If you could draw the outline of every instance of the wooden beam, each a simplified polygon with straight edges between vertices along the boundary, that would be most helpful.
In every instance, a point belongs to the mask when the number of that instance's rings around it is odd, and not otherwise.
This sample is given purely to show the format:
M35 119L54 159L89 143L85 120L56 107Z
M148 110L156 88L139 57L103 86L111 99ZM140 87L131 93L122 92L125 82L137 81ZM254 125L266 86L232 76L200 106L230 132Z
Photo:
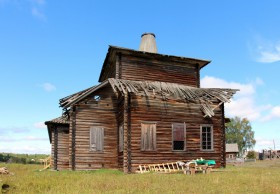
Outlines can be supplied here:
M75 137L76 135L76 106L73 107L72 116L72 150L71 155L72 159L71 162L72 166L72 170L75 170L75 151L76 141L75 143L76 139Z
M58 130L56 125L54 128L54 170L57 170L58 153Z

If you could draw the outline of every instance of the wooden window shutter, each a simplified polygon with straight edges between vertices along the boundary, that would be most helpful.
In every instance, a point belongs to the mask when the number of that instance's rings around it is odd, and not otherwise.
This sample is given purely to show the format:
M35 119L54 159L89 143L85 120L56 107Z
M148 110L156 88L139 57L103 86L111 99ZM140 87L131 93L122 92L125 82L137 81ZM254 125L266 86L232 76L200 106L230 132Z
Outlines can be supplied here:
M185 127L184 123L174 123L172 124L173 130L173 141L184 141L185 139Z
M156 148L156 125L155 123L151 124L142 123L141 126L141 150L155 150Z
M124 130L123 132L124 128L122 124L119 128L119 152L122 152L123 151L124 137Z
M145 150L146 146L146 142L147 138L146 136L147 130L147 128L146 124L141 124L141 150Z
M103 151L104 137L104 128L96 127L90 127L90 150L95 151Z
M172 144L173 150L185 150L185 142L186 136L185 127L185 123L173 123L172 126Z

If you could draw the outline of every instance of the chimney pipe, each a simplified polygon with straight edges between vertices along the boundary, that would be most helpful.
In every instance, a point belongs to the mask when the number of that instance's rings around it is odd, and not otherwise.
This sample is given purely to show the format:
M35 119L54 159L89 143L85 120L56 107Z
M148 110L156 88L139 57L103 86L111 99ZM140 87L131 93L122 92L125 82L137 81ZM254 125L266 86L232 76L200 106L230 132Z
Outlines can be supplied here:
M139 49L141 51L153 53L157 53L157 48L155 38L155 34L153 33L143 33L141 37L141 41Z

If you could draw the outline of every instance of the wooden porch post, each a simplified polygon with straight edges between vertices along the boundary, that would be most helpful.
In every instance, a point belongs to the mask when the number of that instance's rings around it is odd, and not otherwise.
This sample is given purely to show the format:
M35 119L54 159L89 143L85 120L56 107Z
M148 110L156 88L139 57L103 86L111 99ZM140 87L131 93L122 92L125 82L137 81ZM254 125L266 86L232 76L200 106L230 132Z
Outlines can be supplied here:
M76 141L75 143L76 129L76 108L74 105L72 113L72 129L71 144L71 169L73 170L77 169L75 167L76 162L75 164L75 149Z
M58 152L58 130L56 124L53 128L54 132L54 156L53 160L54 164L54 170L57 170Z
M222 121L221 125L222 133L221 139L222 137L222 159L223 163L220 165L223 166L225 169L226 165L226 142L225 144L226 138L225 123L224 105L224 103L221 104L222 113L222 117L221 121L222 119L221 123Z
M131 122L130 115L131 117L130 109L130 105L131 99L129 94L125 94L124 99L124 141L123 160L123 171L126 173L131 173Z

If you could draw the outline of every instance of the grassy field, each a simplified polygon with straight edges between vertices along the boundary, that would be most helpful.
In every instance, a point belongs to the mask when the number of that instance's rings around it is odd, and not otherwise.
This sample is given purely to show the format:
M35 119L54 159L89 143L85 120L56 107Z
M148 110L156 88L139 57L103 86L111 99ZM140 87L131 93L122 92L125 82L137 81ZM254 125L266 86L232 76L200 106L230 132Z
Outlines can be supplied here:
M37 193L84 193L173 193L260 193L280 193L280 160L276 161L259 161L255 163L247 163L241 166L229 166L222 172L217 172L209 174L197 174L193 176L181 174L158 174L154 173L144 174L132 174L126 175L119 171L115 170L79 171L51 171L49 170L40 172L39 169L43 166L34 165L12 164L6 164L0 163L0 167L6 166L14 175L0 175L0 186L9 185L9 190L2 190L3 193Z

